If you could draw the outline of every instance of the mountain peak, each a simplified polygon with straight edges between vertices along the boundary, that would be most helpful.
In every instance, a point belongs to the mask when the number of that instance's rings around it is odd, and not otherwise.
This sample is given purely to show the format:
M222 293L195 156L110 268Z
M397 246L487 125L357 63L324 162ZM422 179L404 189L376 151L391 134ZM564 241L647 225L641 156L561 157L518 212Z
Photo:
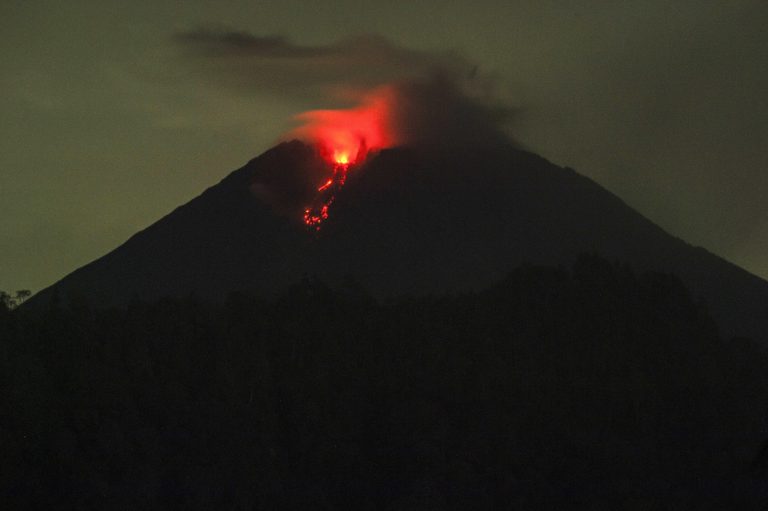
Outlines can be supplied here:
M194 294L216 300L235 290L267 295L281 290L310 273L333 285L353 278L375 296L469 290L492 284L523 263L569 265L582 253L594 253L631 264L635 269L675 273L708 305L726 333L763 338L768 329L768 283L701 249L695 248L668 234L588 178L511 145L469 148L399 147L383 149L350 168L335 195L319 232L305 225L302 216L334 169L313 147L295 139L280 144L253 159L196 198L129 239L126 243L39 293L29 303L46 304L55 289L62 297L81 295L100 305L121 305L136 297L147 299Z

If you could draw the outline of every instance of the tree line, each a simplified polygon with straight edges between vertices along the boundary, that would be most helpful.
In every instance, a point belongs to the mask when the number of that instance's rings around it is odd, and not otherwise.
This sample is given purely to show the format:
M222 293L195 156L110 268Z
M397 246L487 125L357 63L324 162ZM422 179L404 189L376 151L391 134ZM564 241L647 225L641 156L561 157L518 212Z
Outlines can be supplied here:
M193 297L148 303L137 300L123 309L97 309L81 301L66 305L54 300L45 310L7 309L0 316L0 497L6 509L393 509L765 509L766 476L753 461L767 437L768 365L763 350L748 339L722 339L704 304L697 302L675 276L655 273L637 274L627 267L587 255L568 268L523 266L486 290L469 293L374 300L356 285L336 290L310 278L271 300L237 293L218 305Z
M31 294L30 290L25 289L23 290L18 290L12 295L4 291L0 290L0 309L7 311L15 308L23 303Z

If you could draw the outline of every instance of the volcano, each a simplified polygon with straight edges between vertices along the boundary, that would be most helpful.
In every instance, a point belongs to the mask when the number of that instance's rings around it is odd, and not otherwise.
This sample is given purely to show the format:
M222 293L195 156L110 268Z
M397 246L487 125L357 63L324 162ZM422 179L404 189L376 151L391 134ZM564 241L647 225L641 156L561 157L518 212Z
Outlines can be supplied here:
M520 264L570 265L579 254L592 253L623 262L640 271L659 271L677 274L716 318L724 335L741 335L768 342L768 283L713 254L670 235L591 180L568 168L559 167L536 155L507 144L470 148L396 147L369 154L365 160L344 168L344 188L336 193L320 226L306 222L316 191L329 184L329 167L314 146L295 140L271 148L194 199L132 237L111 252L77 270L29 300L28 306L44 306L56 295L62 300L82 297L99 306L124 305L134 299L193 296L208 300L222 300L233 290L268 296L277 293L308 275L335 287L352 281L374 296L459 292L481 288L501 279Z

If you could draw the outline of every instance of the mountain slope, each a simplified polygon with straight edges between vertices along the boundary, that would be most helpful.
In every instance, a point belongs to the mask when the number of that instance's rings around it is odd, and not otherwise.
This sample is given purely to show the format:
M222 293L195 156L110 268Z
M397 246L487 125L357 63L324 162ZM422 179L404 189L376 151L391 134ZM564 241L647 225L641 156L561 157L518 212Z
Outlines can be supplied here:
M641 270L657 270L675 273L707 304L726 335L744 335L768 341L768 283L701 248L693 247L668 234L595 183L572 170L558 167L535 155L507 146L461 149L398 148L383 151L352 171L320 233L311 233L301 222L298 210L322 166L313 149L296 140L271 149L103 257L83 267L34 297L31 304L47 304L55 290L62 298L83 295L97 305L124 304L134 297L147 299L191 294L218 300L234 289L270 295L310 273L334 285L353 279L375 295L455 291L478 288L499 279L521 263L571 264L578 254L592 252L627 263Z

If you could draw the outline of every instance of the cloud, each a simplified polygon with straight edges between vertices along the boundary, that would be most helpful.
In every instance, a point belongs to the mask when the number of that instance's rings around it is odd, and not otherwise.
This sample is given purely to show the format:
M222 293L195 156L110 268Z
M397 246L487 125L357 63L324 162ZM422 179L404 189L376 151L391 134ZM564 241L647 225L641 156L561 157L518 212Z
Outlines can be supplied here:
M478 96L467 84L444 73L437 72L426 79L403 81L393 85L394 94L396 98L393 117L394 129L403 143L410 144L442 145L447 144L454 147L458 145L490 145L512 140L504 133L502 128L507 126L515 111L510 107L502 105L492 98Z
M272 94L284 100L290 98L312 106L310 110L295 114L294 119L299 125L281 136L284 141L299 139L311 143L318 158L308 160L292 169L262 175L252 185L253 194L279 214L306 221L306 215L319 203L328 208L343 184L342 178L328 199L325 189L336 177L336 161L362 162L369 152L402 145L415 145L441 148L509 143L501 128L510 116L511 110L500 105L493 94L492 79L481 75L477 67L462 57L449 52L424 52L401 47L381 37L365 35L326 45L301 46L279 36L258 36L239 31L215 30L197 30L176 34L175 39L188 63L214 84L240 94Z
M225 54L239 52L246 54L253 54L277 56L305 56L318 52L310 48L302 48L288 42L284 37L274 36L259 37L246 32L228 31L217 31L206 29L198 29L177 34L174 38L181 43L195 45L199 48L214 54Z
M343 100L356 91L395 81L422 79L438 71L455 76L470 75L475 67L453 52L427 52L403 48L380 36L364 35L348 38L332 44L311 46L298 45L281 36L259 36L240 31L220 29L200 29L176 34L174 40L180 46L183 55L202 72L219 84L247 93L255 91L296 97L303 100L313 96L321 96Z
M454 52L430 52L404 48L380 36L362 35L326 45L300 46L281 36L259 36L241 31L218 29L198 29L177 34L174 38L188 64L218 86L225 87L239 94L268 94L324 110L296 116L300 122L316 122L318 118L331 118L336 107L340 119L371 102L372 97L385 97L386 109L383 130L390 132L389 138L398 143L446 143L491 141L502 138L501 129L511 116L512 110L502 105L494 95L494 79L479 72L478 67ZM301 128L291 133L311 133Z

